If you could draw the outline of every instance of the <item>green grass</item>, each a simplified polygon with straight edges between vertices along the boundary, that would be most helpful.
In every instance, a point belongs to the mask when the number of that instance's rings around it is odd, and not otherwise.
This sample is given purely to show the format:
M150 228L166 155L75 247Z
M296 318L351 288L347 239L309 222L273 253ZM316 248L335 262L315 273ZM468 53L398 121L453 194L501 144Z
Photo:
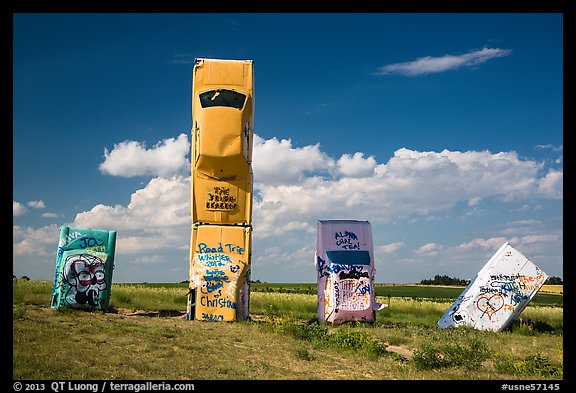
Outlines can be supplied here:
M186 310L186 306L188 289L188 285L174 285L174 286L142 284L114 284L112 288L110 303L112 306L126 308L136 310L152 310L161 311Z
M435 324L455 299L417 295L397 296L378 295L377 300L390 306L378 312L375 324L351 323L335 326L317 323L317 295L304 293L311 284L294 284L291 288L301 292L252 290L250 300L251 321L220 323L185 320L182 316L186 309L187 284L113 284L110 312L88 311L50 308L52 283L20 280L13 285L13 379L126 379L213 380L354 379L358 380L405 379L563 379L563 310L555 300L552 305L530 304L520 316L522 320L503 332L486 332L468 328L440 329ZM134 310L151 311L176 311L176 317L159 317L157 313L130 315ZM287 288L286 284L262 284L264 287ZM402 286L402 292L412 286Z

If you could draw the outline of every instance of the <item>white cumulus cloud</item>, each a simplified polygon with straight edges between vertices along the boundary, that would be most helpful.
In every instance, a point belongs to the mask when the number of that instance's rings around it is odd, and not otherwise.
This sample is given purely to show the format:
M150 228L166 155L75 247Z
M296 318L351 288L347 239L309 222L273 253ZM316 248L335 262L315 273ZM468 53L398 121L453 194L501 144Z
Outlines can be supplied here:
M262 184L277 184L292 183L301 180L309 174L319 171L325 172L331 170L335 165L334 160L321 151L319 144L311 145L300 148L293 147L291 139L283 139L279 141L276 137L266 140L256 135L254 136L253 157L253 169L255 182Z
M324 177L299 175L298 182L287 176L283 181L255 182L259 197L255 204L254 221L261 230L261 236L288 232L290 228L314 231L314 220L328 217L366 219L378 223L385 223L400 218L412 216L424 216L443 211L448 211L461 201L475 207L482 199L493 197L505 201L511 201L536 197L558 198L558 175L551 174L543 178L538 177L543 164L532 161L519 159L515 152L468 151L464 152L444 150L440 152L422 152L403 148L397 150L387 163L369 162L358 154L335 160L318 151L317 156L324 156L325 171L333 174ZM285 155L285 161L291 161L290 154L298 156L310 148L292 148L287 152L281 145L272 145ZM347 171L333 171L332 162L346 162L347 167L358 169ZM368 164L353 166L354 156L358 163ZM323 168L319 165L314 168L320 172ZM269 155L274 157L274 151L270 148Z
M28 227L13 226L13 254L16 256L26 255L39 256L47 256L53 254L55 259L56 254L60 229L57 225L49 225L37 229Z
M551 197L559 198L563 197L563 170L552 170L539 180L538 190L540 194L547 195Z
M134 263L141 263L147 259L142 256L157 252L187 252L190 240L190 177L176 176L169 178L154 178L142 189L135 191L130 198L130 203L126 206L118 204L113 206L98 204L91 209L77 214L72 225L77 227L106 229L117 231L116 248L116 253L121 256L132 255Z
M22 215L26 213L27 212L27 208L22 204L16 201L13 201L13 217L17 217Z
M372 175L377 163L373 156L369 156L368 158L364 158L364 154L360 152L356 152L354 155L344 154L339 158L337 162L338 172L344 176L351 177L363 177L367 176Z
M32 200L34 201L30 201L26 204L30 207L37 209L41 209L45 208L45 205L43 201L41 200Z
M145 231L152 228L162 228L184 224L190 222L190 177L176 176L171 178L154 178L142 189L138 190L132 194L130 202L127 206L120 205L110 206L99 204L95 206L89 211L78 213L73 224L79 227L87 227L122 230L140 230Z
M183 133L176 138L168 138L149 149L141 142L133 141L125 141L115 145L111 151L105 148L104 155L105 159L99 168L102 173L115 176L128 177L147 175L167 177L179 173L179 171L189 169L189 164L186 157L189 154L190 146L187 135Z

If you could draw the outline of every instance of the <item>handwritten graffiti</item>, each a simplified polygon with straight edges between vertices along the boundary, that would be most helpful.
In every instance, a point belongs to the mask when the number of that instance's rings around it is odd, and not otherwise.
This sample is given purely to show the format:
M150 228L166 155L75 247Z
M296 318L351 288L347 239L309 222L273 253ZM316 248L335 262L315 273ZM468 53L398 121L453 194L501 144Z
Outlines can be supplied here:
M481 317L485 315L491 320L493 315L501 309L502 309L505 303L504 297L497 293L490 296L483 295L479 296L479 297L476 303L477 307L482 313Z
M214 314L210 314L202 312L201 315L202 319L208 321L216 321L214 322L222 321L224 320L224 316L221 314L218 315Z
M360 250L360 243L356 234L352 232L348 231L344 231L342 232L336 232L335 235L336 245L344 249L351 250Z
M237 197L230 194L230 189L225 187L214 187L207 193L206 204L206 210L233 210L238 208L238 202Z
M357 266L353 266L350 270L346 271L341 271L338 276L341 280L348 279L358 279L362 277L367 277L368 279L369 275L367 271L363 271L362 267Z
M319 256L317 256L316 266L317 270L317 273L319 278L324 277L328 277L330 274L329 270L330 266L325 262L327 261L323 259Z
M324 310L324 318L327 319L333 312L337 313L343 311L363 311L370 308L371 295L372 291L371 278L369 272L363 266L357 265L331 264L319 256L317 256L317 267L318 277L320 281L324 286L323 294Z
M244 248L237 245L231 244L233 243L228 243L223 246L221 242L219 242L217 247L210 247L205 243L198 243L198 253L202 254L207 253L225 253L223 252L235 253L241 255L244 253Z
M60 240L59 245L59 250L71 245L73 243L75 243L76 248L86 249L93 248L97 248L96 251L100 251L105 252L106 250L105 243L103 239L99 239L91 236L82 235L82 233L78 231L72 231L67 234L64 238Z
M203 278L204 284L201 289L201 293L207 294L211 293L223 287L224 283L228 283L229 279L223 270L213 269L215 270L206 270Z
M204 266L208 268L217 267L222 267L226 266L226 263L232 263L231 259L226 255L220 254L197 254L198 259Z
M538 290L545 280L544 275L537 269L535 276L519 274L494 274L489 276L488 282L484 285L479 286L479 295L476 302L476 307L481 313L481 317L487 316L490 321L500 310L507 313L513 312L515 308L529 301L532 291Z
M219 297L212 299L208 298L210 297L202 296L200 299L200 304L205 307L218 308L225 308L236 309L236 302L235 302L227 297L221 298L223 297Z
M234 310L234 314L238 307L238 292L237 288L241 275L245 273L242 261L235 261L228 255L210 251L211 252L195 254L191 268L190 275L190 281L198 291L198 302L196 306L199 308L198 317L206 320L215 321L224 320L228 318L232 318L229 311L223 310ZM223 247L219 245L216 250ZM203 250L209 248L202 246Z
M371 292L371 287L369 283L363 282L359 282L355 289L354 290L355 293L359 293L361 295L370 294ZM364 276L367 277L368 277L368 275Z
M82 235L81 233L77 231L69 231L65 236L59 243L59 247L63 247L71 243L75 240L83 236Z
M331 274L336 274L340 273L342 279L347 278L351 278L368 277L367 272L363 272L363 267L358 265L346 264L330 264L325 260L319 256L317 256L317 264L316 264L318 276L319 278L323 277L327 277Z
M370 290L370 286L369 281L364 280L346 279L348 280L334 281L335 303L335 308L340 310L353 311L365 310L369 307L370 297L369 298Z
M79 239L79 247L83 249L86 249L90 247L95 247L104 248L105 250L104 242L103 240L85 236Z
M521 275L519 278L519 284L520 288L524 291L530 291L539 289L544 283L546 279L543 273L538 269L536 276L529 276Z
M64 266L63 273L65 281L68 283L69 287L65 297L66 302L69 306L79 308L98 308L101 306L100 297L100 292L105 290L107 286L105 279L105 265L103 260L96 256L89 254L75 254L67 257Z

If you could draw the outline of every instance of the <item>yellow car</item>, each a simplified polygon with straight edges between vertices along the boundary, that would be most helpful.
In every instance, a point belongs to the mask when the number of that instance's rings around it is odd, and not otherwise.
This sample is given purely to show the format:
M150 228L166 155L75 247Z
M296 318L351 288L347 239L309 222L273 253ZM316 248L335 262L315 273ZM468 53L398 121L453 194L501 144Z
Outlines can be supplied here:
M251 164L252 154L254 100L253 91L253 62L249 60L231 60L197 59L194 68L192 114L193 118L192 141L192 216L193 222L221 224L249 224L251 220L252 172Z

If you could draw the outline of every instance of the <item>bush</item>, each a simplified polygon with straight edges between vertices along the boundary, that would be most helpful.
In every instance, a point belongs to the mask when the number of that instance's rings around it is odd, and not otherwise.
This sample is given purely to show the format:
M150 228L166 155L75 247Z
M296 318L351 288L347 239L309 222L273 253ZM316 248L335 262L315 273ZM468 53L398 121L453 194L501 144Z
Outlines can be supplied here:
M379 341L371 337L365 332L341 328L330 334L326 325L320 324L317 320L312 322L304 324L291 324L284 327L283 331L299 339L304 340L319 345L325 345L333 348L356 351L364 351L370 355L381 356L388 353L386 350L386 345Z
M467 369L476 371L480 369L483 361L489 358L489 351L485 343L478 339L474 338L469 338L462 344L458 343L450 344L441 344L425 343L420 350L415 352L412 360L417 368L422 370L426 370L456 366L461 366Z
M495 368L498 372L515 375L538 375L548 377L563 378L563 366L559 364L555 364L546 358L538 354L536 355L528 356L520 360L516 360L505 357L497 359L494 365Z
M311 342L322 342L326 341L326 337L328 334L328 330L326 326L320 325L317 321L315 322L309 323L301 325L292 325L286 328L285 331L295 337L299 339Z
M563 280L559 277L555 276L551 276L546 280L544 284L547 285L563 285Z
M450 365L449 361L445 359L443 355L440 352L439 348L429 343L425 343L421 349L416 351L413 356L412 361L416 367L421 370L426 370L442 368L451 366Z
M298 359L309 361L313 360L314 358L313 354L311 354L308 350L304 348L299 348L301 349L296 349L295 354Z
M386 346L380 342L370 337L367 333L359 331L353 330L348 331L344 330L339 330L328 336L331 345L338 348L358 350L364 350L375 355L381 355L386 353Z

